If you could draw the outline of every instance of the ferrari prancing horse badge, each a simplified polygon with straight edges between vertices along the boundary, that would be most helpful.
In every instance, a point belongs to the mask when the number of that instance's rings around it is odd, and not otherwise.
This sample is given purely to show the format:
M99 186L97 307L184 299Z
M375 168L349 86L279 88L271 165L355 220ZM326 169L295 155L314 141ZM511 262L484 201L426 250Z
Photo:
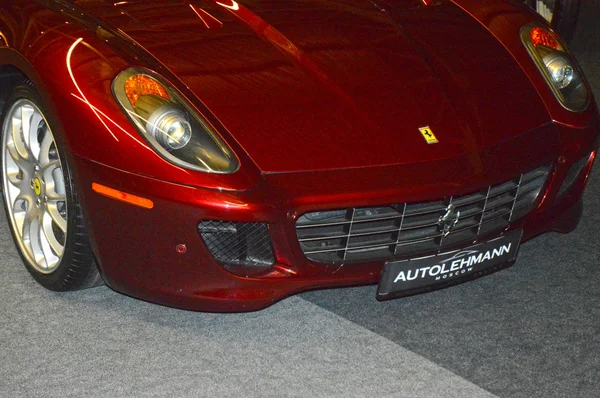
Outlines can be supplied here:
M426 126L424 127L419 128L419 130L428 144L435 144L439 142L438 140L433 133L430 127Z

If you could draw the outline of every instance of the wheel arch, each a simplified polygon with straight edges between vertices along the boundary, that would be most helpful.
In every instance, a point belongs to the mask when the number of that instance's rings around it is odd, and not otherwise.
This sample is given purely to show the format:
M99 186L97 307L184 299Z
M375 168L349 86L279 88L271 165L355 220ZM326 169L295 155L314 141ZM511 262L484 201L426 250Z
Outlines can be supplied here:
M0 59L4 61L0 65L0 116L3 116L6 110L4 106L5 102L16 86L28 80L36 89L48 107L52 107L52 102L48 90L41 77L36 71L32 64L21 54L17 51L8 47L4 47L0 49ZM56 109L50 109L54 114Z

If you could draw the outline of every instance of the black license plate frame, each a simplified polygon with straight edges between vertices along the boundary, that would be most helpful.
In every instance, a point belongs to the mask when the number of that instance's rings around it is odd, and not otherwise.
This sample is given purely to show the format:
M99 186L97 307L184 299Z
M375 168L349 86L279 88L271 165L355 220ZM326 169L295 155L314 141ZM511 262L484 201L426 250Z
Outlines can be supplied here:
M385 264L380 278L376 297L380 301L422 293L443 288L470 280L511 266L516 260L523 232L522 230L515 230L495 238L460 249L428 256L411 259L390 261Z

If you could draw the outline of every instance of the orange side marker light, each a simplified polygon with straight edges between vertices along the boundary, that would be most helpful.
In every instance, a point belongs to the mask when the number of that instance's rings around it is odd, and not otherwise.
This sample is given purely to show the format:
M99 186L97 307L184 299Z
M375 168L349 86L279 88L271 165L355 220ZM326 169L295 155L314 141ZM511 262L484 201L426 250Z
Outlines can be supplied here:
M148 209L152 209L154 207L154 203L150 200L134 195L130 194L96 183L92 183L92 190L97 193L106 197L124 202L140 207Z

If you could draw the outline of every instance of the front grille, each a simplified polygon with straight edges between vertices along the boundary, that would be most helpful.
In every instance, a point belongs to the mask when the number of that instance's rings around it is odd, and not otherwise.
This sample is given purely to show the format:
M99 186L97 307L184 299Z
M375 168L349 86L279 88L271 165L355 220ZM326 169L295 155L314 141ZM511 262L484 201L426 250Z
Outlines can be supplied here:
M472 242L480 236L503 230L512 222L522 217L533 209L549 175L549 167L541 167L498 185L488 187L477 192L462 196L451 197L431 202L398 204L378 207L354 208L338 210L307 213L297 219L296 228L299 243L304 253L309 260L320 263L326 263L383 260L395 258L413 257ZM442 229L440 219L447 211L451 203L456 213L461 212L457 222L446 235Z
M208 220L199 222L198 228L203 240L213 256L224 266L242 266L248 268L260 269L269 268L274 264L275 260L267 225L263 223L239 222Z

